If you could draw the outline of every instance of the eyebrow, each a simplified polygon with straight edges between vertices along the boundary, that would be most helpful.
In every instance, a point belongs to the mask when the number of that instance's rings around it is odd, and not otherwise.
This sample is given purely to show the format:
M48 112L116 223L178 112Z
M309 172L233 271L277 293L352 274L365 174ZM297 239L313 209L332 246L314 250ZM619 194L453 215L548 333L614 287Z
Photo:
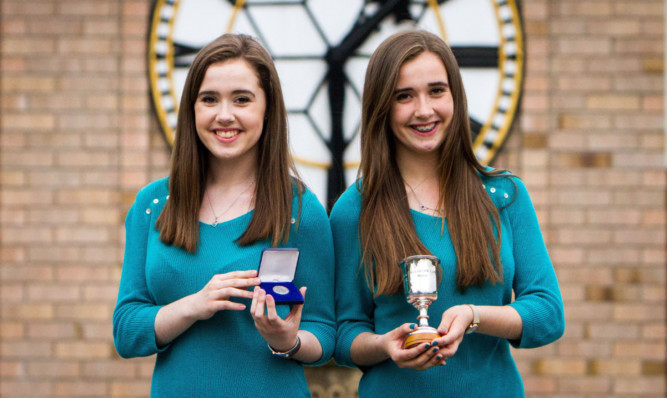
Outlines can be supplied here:
M232 91L232 95L236 95L243 94L249 95L255 98L256 96L254 92L250 90L241 89L237 89ZM200 97L204 95L219 95L219 92L212 90L206 90L198 93L197 97Z
M428 87L432 87L441 86L449 87L449 83L442 81L436 81L438 82L434 82L428 83ZM413 88L411 87L407 87L403 88L398 88L394 90L394 94L396 94L413 90Z

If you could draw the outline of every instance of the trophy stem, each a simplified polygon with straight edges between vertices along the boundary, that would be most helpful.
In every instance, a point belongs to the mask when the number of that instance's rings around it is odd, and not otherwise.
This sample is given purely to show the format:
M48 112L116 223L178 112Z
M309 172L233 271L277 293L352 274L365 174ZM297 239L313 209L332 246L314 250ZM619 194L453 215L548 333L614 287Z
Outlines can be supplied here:
M419 310L419 316L417 317L419 321L419 326L421 327L425 327L429 326L428 321L429 317L427 313L428 307L428 305L423 305L421 302L418 308ZM430 302L427 303L430 304Z

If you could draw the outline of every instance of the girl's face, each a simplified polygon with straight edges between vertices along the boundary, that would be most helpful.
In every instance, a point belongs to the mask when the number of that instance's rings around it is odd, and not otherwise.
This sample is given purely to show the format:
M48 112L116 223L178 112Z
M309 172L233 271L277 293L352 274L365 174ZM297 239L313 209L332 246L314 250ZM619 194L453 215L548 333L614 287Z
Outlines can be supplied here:
M256 158L258 143L262 133L266 106L266 99L264 91L260 85L258 76L254 68L246 61L242 59L232 59L213 64L208 67L199 90L194 107L196 129L199 138L209 151L211 158L221 161L232 160L236 161L250 157Z
M424 52L415 58L403 64L400 69L398 82L393 94L392 104L390 114L390 126L395 137L398 155L423 155L437 150L443 142L448 127L451 121L453 113L453 100L448 81L447 72L443 63L436 55L430 52Z

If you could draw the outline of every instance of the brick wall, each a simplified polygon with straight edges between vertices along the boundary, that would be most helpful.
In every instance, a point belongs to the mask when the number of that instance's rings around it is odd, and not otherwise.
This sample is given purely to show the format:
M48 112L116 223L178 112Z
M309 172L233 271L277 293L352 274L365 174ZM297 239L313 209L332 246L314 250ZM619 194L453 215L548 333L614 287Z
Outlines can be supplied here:
M144 58L151 0L2 0L0 23L0 190L0 397L143 397L148 395L153 358L121 360L114 351L111 336L111 318L122 261L124 216L140 186L167 173L169 152L151 112ZM562 341L544 348L514 352L530 397L665 397L665 383L665 179L663 97L664 2L656 0L524 0L522 5L527 41L527 73L520 117L496 165L513 170L527 182L560 280L566 308L567 329ZM357 373L332 366L307 370L315 393L320 397L349 395L358 377Z

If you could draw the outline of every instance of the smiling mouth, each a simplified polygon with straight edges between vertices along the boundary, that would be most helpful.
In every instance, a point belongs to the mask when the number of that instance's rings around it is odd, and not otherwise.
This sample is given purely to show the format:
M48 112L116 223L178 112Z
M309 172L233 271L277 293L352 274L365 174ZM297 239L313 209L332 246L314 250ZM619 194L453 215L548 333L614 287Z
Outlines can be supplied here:
M235 129L236 130L229 130L225 131L219 130L214 131L214 132L218 137L225 138L231 138L235 136L240 133L240 131Z
M421 133L427 133L432 131L436 126L438 122L434 122L432 123L421 125L411 125L410 127L415 130Z

